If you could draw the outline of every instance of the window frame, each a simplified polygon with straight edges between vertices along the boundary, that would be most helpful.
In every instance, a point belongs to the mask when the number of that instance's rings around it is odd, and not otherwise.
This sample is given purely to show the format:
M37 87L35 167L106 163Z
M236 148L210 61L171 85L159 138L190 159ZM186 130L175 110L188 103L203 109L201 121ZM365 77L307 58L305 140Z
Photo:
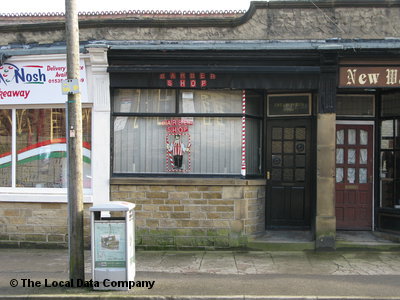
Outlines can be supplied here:
M240 173L236 174L211 174L189 173L127 173L114 173L114 119L118 117L137 117L184 118L234 118L241 119L244 117L254 119L261 121L260 135L260 139L262 142L264 115L258 116L246 113L190 113L180 112L180 98L183 92L200 91L195 89L181 88L165 88L169 90L175 90L175 113L158 113L150 112L152 113L134 112L115 112L114 105L114 100L115 90L128 89L133 89L129 87L115 87L111 89L111 117L110 124L111 140L110 144L111 148L111 157L110 162L111 174L111 178L126 177L166 177L170 178L179 177L188 178L192 177L201 178L240 178L244 177ZM259 174L256 175L252 174L246 174L245 178L259 178L263 177L261 169ZM203 91L222 91L226 90L233 91L244 91L241 89L206 89ZM145 90L160 89L162 88L140 88L140 90ZM264 145L260 142L261 154ZM259 165L262 166L262 157L261 155ZM260 95L261 99L265 99L263 95Z
M16 149L17 141L17 120L16 111L23 109L63 109L67 112L66 104L59 104L55 103L53 104L22 105L18 106L14 105L1 105L0 109L11 110L12 122L12 132L11 169L12 183L10 187L0 187L0 191L1 197L0 202L48 202L55 203L60 202L65 203L66 201L65 195L67 194L67 187L63 188L29 187L16 187L16 171L17 153ZM92 203L93 185L93 180L92 181L91 188L83 188L84 200L85 203ZM92 103L82 103L82 108L91 108L91 139L93 139L93 107ZM90 166L92 177L93 178L93 162Z
M392 209L400 211L400 200L398 205L395 203L396 199L396 195L399 194L400 196L400 192L396 192L396 182L400 184L400 176L396 177L397 170L400 169L400 165L396 161L396 153L400 155L400 145L396 147L395 139L396 135L396 128L395 124L396 120L400 125L400 116L397 117L394 116L390 117L380 117L379 122L379 149L378 153L379 157L379 165L378 169L379 173L379 209ZM393 136L392 134L394 144L392 148L382 148L382 132L381 130L383 121L391 121L393 124ZM393 152L393 178L385 178L381 177L382 168L382 154L387 152L388 153ZM382 186L382 182L392 182L393 184L392 190L393 198L393 203L394 203L393 207L384 206L382 205L383 201L382 194L383 189ZM400 131L399 134L399 139L400 137Z

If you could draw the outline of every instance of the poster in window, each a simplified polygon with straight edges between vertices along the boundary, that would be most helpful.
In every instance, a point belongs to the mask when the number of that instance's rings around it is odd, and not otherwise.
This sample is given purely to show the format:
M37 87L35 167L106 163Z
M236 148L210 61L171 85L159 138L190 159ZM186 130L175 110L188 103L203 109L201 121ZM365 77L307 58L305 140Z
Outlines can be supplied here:
M166 130L165 142L166 146L166 171L171 172L187 172L191 171L191 137L189 132L189 128L193 123L193 118L181 118L175 119L165 120L161 122L161 126L165 126Z
M166 140L167 158L166 163L167 167L167 171L172 172L189 172L191 168L190 157L191 144L190 139L190 133L176 134L171 134L171 133L166 135Z
M98 268L124 268L126 265L126 242L125 223L121 222L95 222L95 267Z

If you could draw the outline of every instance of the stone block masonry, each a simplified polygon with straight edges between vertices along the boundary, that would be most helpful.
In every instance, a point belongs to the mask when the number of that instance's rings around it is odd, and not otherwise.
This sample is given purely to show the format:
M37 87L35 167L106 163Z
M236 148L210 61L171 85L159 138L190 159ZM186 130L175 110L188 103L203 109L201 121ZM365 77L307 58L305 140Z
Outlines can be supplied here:
M136 245L141 248L154 249L178 249L193 248L212 249L238 247L246 246L248 239L265 231L265 180L215 179L182 179L176 180L160 179L152 180L126 179L112 179L111 192L111 199L136 203ZM67 203L42 203L0 202L0 247L29 247L68 248ZM90 219L89 208L92 204L85 204L84 228L85 242L85 248L90 249Z
M0 202L0 247L36 247L59 248L67 248L68 244L68 212L66 203L30 203ZM90 217L88 208L92 205L85 204L84 229L85 247L90 248Z
M143 179L113 179L111 187L111 201L128 201L136 204L136 246L148 249L174 249L197 248L214 249L246 246L248 239L265 231L265 180L218 180L204 179L200 180L186 179L174 180L162 179L155 181Z

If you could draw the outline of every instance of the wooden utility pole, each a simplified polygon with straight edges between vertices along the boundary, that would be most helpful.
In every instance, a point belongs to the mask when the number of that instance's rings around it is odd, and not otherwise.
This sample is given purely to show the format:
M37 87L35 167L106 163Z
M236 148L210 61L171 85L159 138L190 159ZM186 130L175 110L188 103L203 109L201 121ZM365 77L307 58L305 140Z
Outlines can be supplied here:
M68 163L68 194L69 240L69 275L76 283L78 279L84 280L84 253L83 230L83 216L84 212L83 205L83 181L82 120L81 96L79 92L68 94L67 113ZM66 31L67 53L67 79L76 79L79 83L79 73L80 69L79 60L79 37L78 16L76 0L65 0Z

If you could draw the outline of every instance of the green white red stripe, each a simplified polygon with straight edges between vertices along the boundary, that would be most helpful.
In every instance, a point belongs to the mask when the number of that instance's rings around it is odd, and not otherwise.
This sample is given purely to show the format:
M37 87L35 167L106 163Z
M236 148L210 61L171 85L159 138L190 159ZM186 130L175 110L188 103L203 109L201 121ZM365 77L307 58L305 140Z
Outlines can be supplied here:
M58 158L67 156L67 147L65 138L58 139L54 139L41 142L37 143L21 149L17 153L17 164L22 164L37 160L52 158ZM83 144L83 162L91 164L91 145L85 141ZM0 168L2 168L10 166L12 157L10 152L6 153L0 155Z

